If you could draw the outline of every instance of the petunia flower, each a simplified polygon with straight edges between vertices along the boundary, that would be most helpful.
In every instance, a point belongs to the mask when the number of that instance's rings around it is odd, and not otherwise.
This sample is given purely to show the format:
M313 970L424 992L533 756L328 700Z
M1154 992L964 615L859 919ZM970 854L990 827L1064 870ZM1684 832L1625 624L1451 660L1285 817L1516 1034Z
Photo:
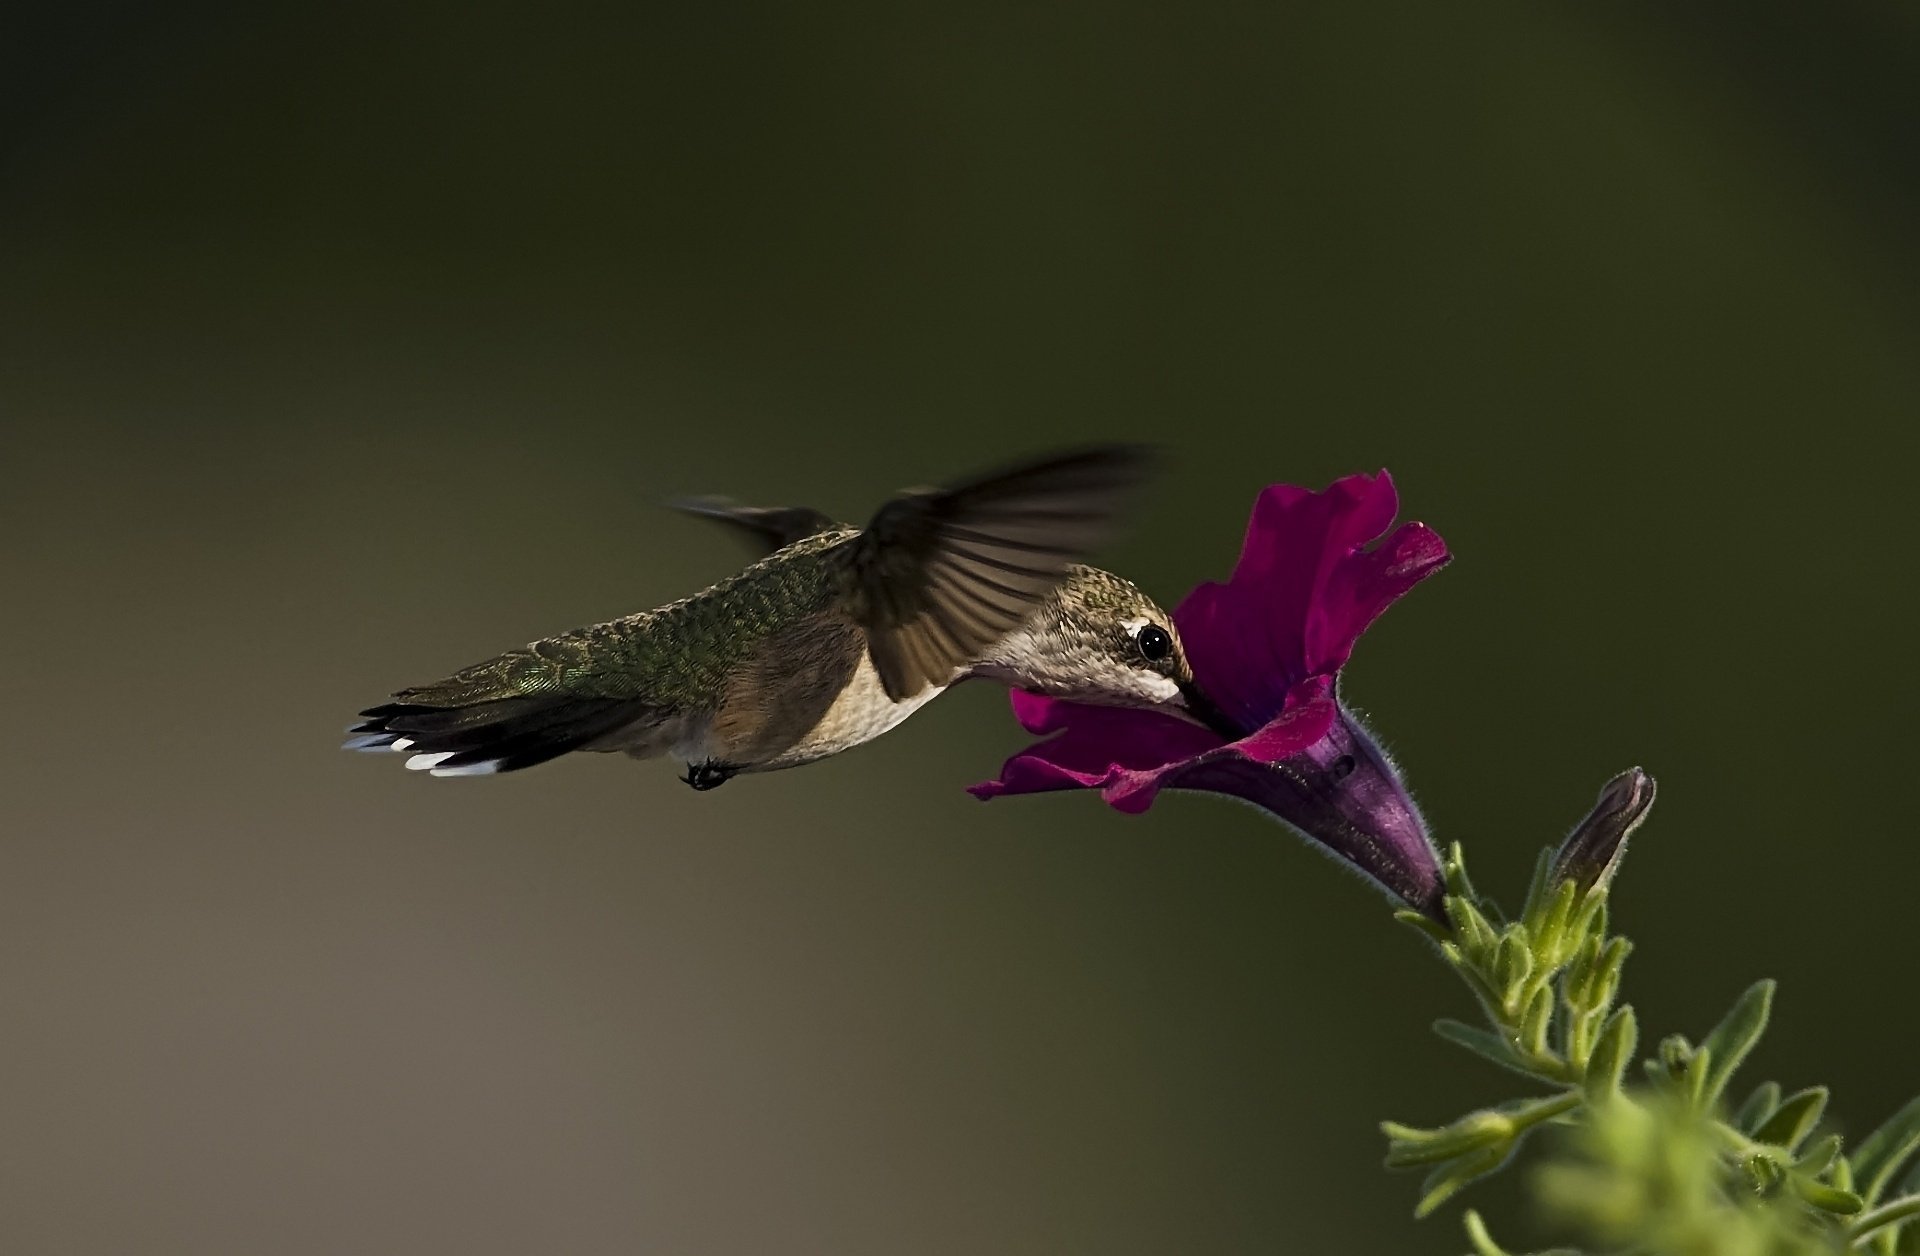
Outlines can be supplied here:
M1237 565L1227 583L1206 583L1193 590L1172 615L1200 692L1214 705L1206 727L1160 711L1095 706L1018 691L1012 697L1015 715L1028 732L1054 735L1007 760L998 778L970 788L979 797L1091 787L1121 812L1144 812L1163 788L1228 794L1267 810L1416 909L1443 920L1441 863L1422 818L1390 761L1338 695L1338 677L1360 635L1394 600L1450 560L1444 540L1423 524L1410 522L1388 532L1399 506L1391 477L1384 472L1343 478L1319 493L1283 483L1266 488L1256 502Z

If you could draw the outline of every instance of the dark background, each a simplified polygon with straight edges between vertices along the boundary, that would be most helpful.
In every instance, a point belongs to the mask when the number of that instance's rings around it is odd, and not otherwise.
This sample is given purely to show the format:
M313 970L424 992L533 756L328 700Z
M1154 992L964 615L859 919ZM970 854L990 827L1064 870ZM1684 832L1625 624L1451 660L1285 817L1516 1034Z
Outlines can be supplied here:
M995 689L960 690L875 746L698 797L661 765L588 757L502 780L432 781L333 747L355 708L526 638L680 597L737 562L730 540L658 505L691 490L861 514L890 490L1076 439L1157 439L1174 460L1131 535L1105 558L1167 601L1229 567L1255 491L1385 466L1459 556L1365 640L1347 676L1443 838L1469 841L1482 885L1510 894L1611 772L1641 762L1662 788L1616 898L1645 1035L1702 1031L1755 976L1782 978L1774 1031L1747 1078L1829 1083L1856 1133L1914 1091L1912 729L1920 171L1920 18L1896 2L1553 5L1389 4L662 7L43 6L0 34L0 774L0 1243L9 1253L1186 1253L1458 1251L1457 1219L1411 1222L1416 1180L1382 1173L1379 1118L1435 1123L1511 1092L1510 1080L1427 1035L1466 998L1378 897L1249 809L1176 795L1135 820L1073 795L977 804L961 791L1024 742ZM1525 1240L1515 1186L1476 1191Z

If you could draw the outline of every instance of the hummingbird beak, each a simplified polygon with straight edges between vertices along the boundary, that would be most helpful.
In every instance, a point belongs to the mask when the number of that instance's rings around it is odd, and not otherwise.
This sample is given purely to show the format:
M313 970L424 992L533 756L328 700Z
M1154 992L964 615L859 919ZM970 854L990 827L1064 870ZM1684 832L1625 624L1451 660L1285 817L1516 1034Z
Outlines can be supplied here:
M1231 742L1237 741L1246 735L1246 731L1222 711L1192 680L1188 679L1177 683L1186 715L1193 720Z

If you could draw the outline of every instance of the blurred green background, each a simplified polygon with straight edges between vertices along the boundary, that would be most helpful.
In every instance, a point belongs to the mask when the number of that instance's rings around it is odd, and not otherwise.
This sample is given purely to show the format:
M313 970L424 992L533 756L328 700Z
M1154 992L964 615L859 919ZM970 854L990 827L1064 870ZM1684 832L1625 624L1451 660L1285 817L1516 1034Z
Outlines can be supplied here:
M1703 1030L1753 977L1782 978L1774 1032L1748 1076L1834 1084L1848 1126L1863 1130L1920 1085L1913 1034L1915 516L1908 487L1920 404L1920 17L1905 3L1383 4L942 6L65 5L9 14L0 44L0 701L0 1247L15 1253L1190 1253L1459 1251L1457 1221L1411 1222L1416 1180L1382 1173L1378 1118L1438 1123L1510 1086L1425 1030L1465 997L1369 890L1248 809L1180 795L1133 819L1073 795L977 804L961 791L1024 742L994 688L962 689L881 742L818 766L695 796L662 765L583 757L503 780L431 781L333 748L353 710L532 636L680 597L738 562L731 540L658 504L696 490L861 514L891 490L1068 441L1130 437L1172 446L1172 468L1109 561L1167 601L1229 568L1256 489L1385 466L1459 556L1362 643L1347 688L1400 759L1440 838L1470 841L1482 885L1511 894L1613 771L1640 762L1661 782L1615 909L1640 946L1627 983L1649 1034ZM1514 1182L1475 1193L1526 1239Z

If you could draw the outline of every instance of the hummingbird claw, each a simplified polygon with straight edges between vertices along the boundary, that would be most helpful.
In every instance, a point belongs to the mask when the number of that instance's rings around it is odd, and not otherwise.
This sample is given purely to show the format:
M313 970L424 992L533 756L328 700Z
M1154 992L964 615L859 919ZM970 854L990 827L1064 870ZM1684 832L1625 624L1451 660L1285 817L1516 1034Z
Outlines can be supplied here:
M733 766L718 760L711 759L698 764L689 764L687 774L681 779L695 790L702 792L713 789L727 782L738 771Z

